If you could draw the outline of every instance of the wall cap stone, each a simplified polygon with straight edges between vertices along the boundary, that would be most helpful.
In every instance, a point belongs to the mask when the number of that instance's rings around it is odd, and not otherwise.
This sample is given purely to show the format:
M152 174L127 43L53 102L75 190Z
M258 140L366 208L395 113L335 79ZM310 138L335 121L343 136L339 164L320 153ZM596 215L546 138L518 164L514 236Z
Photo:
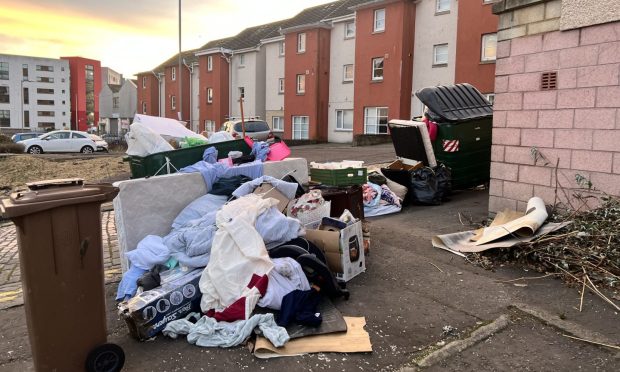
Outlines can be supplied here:
M497 15L503 13L511 11L517 9L534 5L547 2L553 0L501 0L493 5L492 12Z

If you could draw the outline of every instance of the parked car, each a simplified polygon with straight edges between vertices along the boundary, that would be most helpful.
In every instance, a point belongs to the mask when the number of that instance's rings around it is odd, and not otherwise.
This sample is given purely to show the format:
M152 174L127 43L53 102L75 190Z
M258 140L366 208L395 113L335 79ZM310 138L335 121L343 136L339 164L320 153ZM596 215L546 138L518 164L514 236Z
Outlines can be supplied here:
M89 134L90 138L94 141L97 147L96 146L96 151L99 152L108 152L108 143L101 137L97 135L93 134Z
M111 134L102 134L100 137L110 145L118 145L124 143L125 141L124 137L119 135Z
M246 135L254 140L263 141L268 139L273 138L273 134L267 122L262 120L246 120L245 123L245 129ZM243 133L241 120L235 120L233 121L228 121L222 124L220 131L225 131L229 133L236 138L242 138L242 133Z
M17 133L15 134L11 137L12 141L16 143L22 141L33 138L35 138L44 134L45 133L37 132L26 132L22 133Z
M85 132L69 130L56 130L48 133L36 138L29 139L22 141L25 148L25 152L32 154L40 154L46 152L70 152L93 153L97 150L97 146L94 140Z

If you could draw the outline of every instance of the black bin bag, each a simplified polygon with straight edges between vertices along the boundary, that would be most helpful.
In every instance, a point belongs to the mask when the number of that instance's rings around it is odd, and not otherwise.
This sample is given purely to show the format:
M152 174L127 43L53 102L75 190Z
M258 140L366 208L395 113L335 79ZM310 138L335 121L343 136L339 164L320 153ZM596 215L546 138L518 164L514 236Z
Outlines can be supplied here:
M411 200L414 204L427 205L440 205L442 201L446 199L451 192L451 173L449 168L442 164L433 168L424 167L411 172L410 185Z

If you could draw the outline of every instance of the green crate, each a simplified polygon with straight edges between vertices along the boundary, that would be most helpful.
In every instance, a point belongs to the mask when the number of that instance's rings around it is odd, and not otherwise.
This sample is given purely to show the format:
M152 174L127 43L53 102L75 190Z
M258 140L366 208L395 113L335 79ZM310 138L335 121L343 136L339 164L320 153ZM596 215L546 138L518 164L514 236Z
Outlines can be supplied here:
M315 182L319 182L326 185L335 186L343 186L360 185L367 182L367 168L357 168L335 169L336 170L328 169L319 169L311 168L310 170L311 180Z
M154 176L160 168L164 167L158 175L167 174L165 165L167 156L170 160L171 164L178 169L194 164L202 159L203 154L206 148L215 147L218 151L218 159L227 157L230 151L240 151L245 155L250 154L251 149L242 138L238 140L226 141L213 144L203 145L152 154L144 157L134 156L129 156L124 159L130 163L131 178L140 178ZM175 169L171 167L170 173L174 173Z

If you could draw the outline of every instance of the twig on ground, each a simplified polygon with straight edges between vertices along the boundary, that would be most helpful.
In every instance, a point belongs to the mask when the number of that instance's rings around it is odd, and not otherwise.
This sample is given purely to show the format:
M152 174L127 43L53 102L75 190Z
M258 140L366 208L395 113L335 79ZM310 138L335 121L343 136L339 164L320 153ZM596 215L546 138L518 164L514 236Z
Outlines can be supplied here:
M444 271L436 265L433 263L431 262L427 262L436 268L441 272L443 273Z
M598 342L585 339L577 337L564 334L563 335L563 336L569 338L582 341L593 344L607 347L612 348L618 350L620 350L620 346L612 345Z
M532 277L522 277L510 280L502 281L497 281L495 282L502 283L509 283L521 280L533 280L545 278L550 276L559 275L558 273L549 273L547 274L542 276Z
M582 312L583 302L585 290L585 280L584 278L582 288L580 301L579 312ZM584 271L585 273L585 270Z

